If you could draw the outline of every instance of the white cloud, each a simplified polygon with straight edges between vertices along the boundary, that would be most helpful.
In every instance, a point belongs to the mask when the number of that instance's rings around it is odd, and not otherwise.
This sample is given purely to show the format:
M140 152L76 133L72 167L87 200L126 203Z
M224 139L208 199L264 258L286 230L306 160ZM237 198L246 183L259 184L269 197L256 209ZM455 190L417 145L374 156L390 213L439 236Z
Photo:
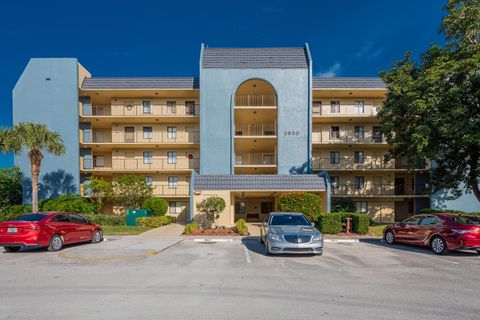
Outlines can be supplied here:
M340 62L335 62L335 63L325 70L317 73L316 76L321 77L334 77L336 76L341 72L342 66Z
M367 41L354 55L357 60L365 59L370 61L376 59L382 55L384 51L384 48L374 48L373 43L372 41Z

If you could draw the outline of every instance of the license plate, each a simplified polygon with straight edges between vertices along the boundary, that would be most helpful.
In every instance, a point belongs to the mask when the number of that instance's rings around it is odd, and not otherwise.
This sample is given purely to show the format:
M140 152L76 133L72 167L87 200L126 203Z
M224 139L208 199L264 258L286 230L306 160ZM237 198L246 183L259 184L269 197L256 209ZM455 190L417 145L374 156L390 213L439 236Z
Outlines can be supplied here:
M16 233L17 232L17 228L8 228L7 231L9 233Z

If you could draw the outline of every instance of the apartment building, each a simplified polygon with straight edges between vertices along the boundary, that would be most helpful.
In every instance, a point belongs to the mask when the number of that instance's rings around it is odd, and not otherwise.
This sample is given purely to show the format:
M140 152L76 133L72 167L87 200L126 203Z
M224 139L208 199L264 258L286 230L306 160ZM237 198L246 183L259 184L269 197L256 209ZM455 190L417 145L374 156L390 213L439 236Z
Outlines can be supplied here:
M381 133L376 115L385 98L386 88L379 78L318 78L312 76L312 61L308 45L297 48L211 48L201 45L199 77L107 78L93 76L75 59L31 59L13 91L14 123L26 121L44 123L62 135L68 151L61 157L45 157L40 195L48 197L55 193L79 192L88 197L88 184L90 176L100 176L107 180L122 174L141 174L154 189L154 195L167 199L170 213L183 221L190 221L198 215L195 204L205 198L214 195L222 196L228 204L220 222L224 225L232 225L239 217L256 222L276 208L276 197L283 192L306 191L319 194L323 199L323 211L330 212L332 202L342 197L350 197L356 202L357 211L364 212L377 221L391 221L404 218L431 204L424 191L428 167L421 164L413 173L404 161L397 159L385 162L383 157L390 149ZM29 165L25 155L16 155L15 162L28 176ZM108 203L103 210L108 213L117 211ZM28 188L24 194L28 202Z

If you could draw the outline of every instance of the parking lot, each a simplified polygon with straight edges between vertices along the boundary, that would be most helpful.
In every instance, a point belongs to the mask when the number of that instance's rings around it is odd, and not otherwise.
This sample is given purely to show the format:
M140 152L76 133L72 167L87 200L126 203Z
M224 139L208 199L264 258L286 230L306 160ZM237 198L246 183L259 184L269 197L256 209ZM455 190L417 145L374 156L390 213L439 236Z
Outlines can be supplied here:
M365 240L358 243L326 243L323 256L265 256L263 248L255 236L223 242L195 242L193 238L153 238L137 236L112 238L98 245L91 244L67 247L59 254L38 250L9 254L0 252L0 319L207 319L407 319L478 319L480 312L478 299L480 256L472 252L459 252L444 256L436 256L424 249L398 245L389 247L377 240Z

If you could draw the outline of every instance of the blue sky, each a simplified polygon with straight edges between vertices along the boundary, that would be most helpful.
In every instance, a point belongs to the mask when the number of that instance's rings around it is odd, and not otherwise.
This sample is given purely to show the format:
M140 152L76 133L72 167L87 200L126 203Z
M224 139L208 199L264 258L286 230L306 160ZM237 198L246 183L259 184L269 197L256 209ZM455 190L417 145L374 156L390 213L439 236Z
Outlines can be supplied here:
M438 32L443 14L442 7L446 1L432 0L369 0L263 1L257 0L227 1L148 1L144 0L128 1L87 0L79 1L52 0L34 1L0 1L0 41L4 46L0 53L0 126L10 126L12 119L11 91L30 57L76 57L95 76L187 76L198 75L198 59L201 42L213 47L261 47L302 46L305 42L309 43L313 58L314 74L318 76L376 76L410 50L417 54L425 50L432 42L441 43L443 38ZM12 156L0 155L0 167L13 165Z

